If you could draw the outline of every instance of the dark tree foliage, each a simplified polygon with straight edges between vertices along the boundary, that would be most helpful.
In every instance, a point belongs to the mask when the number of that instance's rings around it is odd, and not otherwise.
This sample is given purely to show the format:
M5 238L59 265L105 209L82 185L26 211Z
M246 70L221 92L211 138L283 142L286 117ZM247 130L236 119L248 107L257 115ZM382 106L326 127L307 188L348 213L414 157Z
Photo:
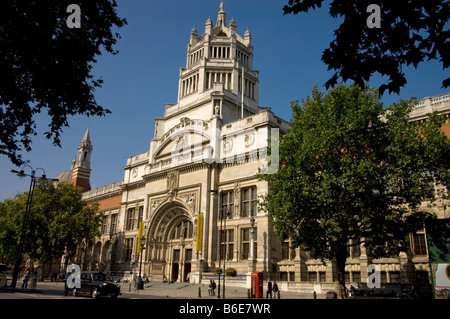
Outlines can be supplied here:
M111 112L97 103L94 96L95 89L101 87L102 80L94 78L91 72L97 56L101 55L103 50L112 54L118 53L112 48L120 37L118 33L113 32L113 28L119 28L126 24L126 20L118 17L115 10L117 6L114 0L99 0L95 1L85 0L44 0L34 1L12 0L1 0L0 6L0 154L8 156L13 163L19 166L24 162L21 151L30 151L32 139L36 134L35 116L42 112L47 112L51 119L45 134L47 139L53 138L53 144L60 146L60 136L64 128L69 126L68 117L79 114L89 116L103 116ZM66 12L68 6L74 2L80 9L80 28L68 28L67 21L72 12Z
M54 258L60 258L65 252L70 255L75 252L78 244L83 241L92 242L99 234L99 228L103 215L98 212L98 203L92 203L82 200L83 189L67 183L60 183L55 186L51 181L37 181L33 192L32 203L29 213L29 219L26 226L25 232L23 253L32 259L41 259L50 260ZM0 203L0 258L11 263L16 259L28 198L28 193L20 193L13 199L7 199Z
M436 59L442 62L443 70L450 66L450 45L449 36L450 0L444 0L337 0L333 0L330 4L329 14L333 17L340 17L344 19L341 25L335 32L335 39L330 43L330 47L323 52L322 59L329 69L337 71L326 83L327 88L335 86L341 77L343 81L352 80L362 88L372 75L377 73L388 77L388 81L379 87L380 96L386 90L397 93L407 82L402 67L407 64L416 67L420 62ZM285 14L295 14L322 7L323 0L289 0L288 4L283 9ZM381 28L369 28L366 22L372 12L367 13L367 7L371 4L379 5L381 16ZM442 88L450 87L450 77L442 81Z

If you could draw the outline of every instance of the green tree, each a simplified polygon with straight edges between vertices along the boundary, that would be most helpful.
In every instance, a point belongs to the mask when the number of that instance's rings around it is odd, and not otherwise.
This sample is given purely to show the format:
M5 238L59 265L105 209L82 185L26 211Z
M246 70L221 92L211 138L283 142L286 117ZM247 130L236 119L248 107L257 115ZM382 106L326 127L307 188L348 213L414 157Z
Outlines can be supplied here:
M21 150L30 151L32 138L36 133L35 116L42 112L48 113L50 120L45 136L49 139L53 138L53 144L60 146L60 138L63 128L68 127L68 118L74 115L103 116L111 112L95 102L94 91L102 85L102 79L95 79L91 72L97 57L104 52L114 54L118 52L112 48L120 37L113 29L123 27L127 21L118 17L115 11L116 5L115 0L81 0L74 2L70 0L50 0L30 1L2 0L0 5L0 68L2 76L0 78L0 154L7 155L15 165L20 166L23 162ZM71 3L76 3L80 10L80 27L70 28L67 24L72 12L65 12Z
M83 241L91 241L99 235L99 228L102 216L98 211L98 204L82 200L83 189L66 183L59 183L56 187L49 181L38 181L34 190L32 204L24 242L23 254L33 259L40 259L44 262L61 257L65 251L69 256L73 255L77 244ZM8 261L13 262L17 255L17 247L19 242L26 205L28 193L18 194L14 199L8 199L0 204L0 253Z
M16 196L14 199L7 199L3 202L0 202L0 254L5 263L10 263L14 264L14 261L17 256L17 248L21 231L21 227L26 205L26 195L21 194Z
M407 82L402 69L403 65L412 65L416 68L418 64L428 60L438 59L442 64L444 70L450 66L450 57L448 53L450 47L448 23L450 16L450 1L446 0L380 0L376 1L370 0L334 0L330 2L329 12L332 17L342 17L343 21L339 28L334 32L335 38L323 52L322 59L328 68L337 71L326 83L327 89L337 84L340 77L344 81L351 80L363 88L371 76L377 73L388 77L387 83L382 84L379 88L380 95L387 89L391 92L398 92ZM323 0L289 0L283 9L285 14L296 14L322 7ZM367 19L371 19L371 12L367 13L368 5L375 4L379 6L381 24L380 28L368 28ZM442 80L443 87L450 87L450 78Z
M291 238L297 246L301 246L310 251L315 258L336 263L339 294L342 298L345 289L345 265L348 246L364 244L372 258L395 255L407 249L407 234L421 226L421 215L415 213L421 202L430 196L424 192L424 187L434 180L448 186L450 179L450 142L440 129L444 119L433 113L427 123L409 122L408 117L413 101L402 101L387 108L379 101L376 91L372 89L340 85L325 94L318 91L317 86L301 106L296 102L292 103L293 115L292 126L286 135L281 136L279 145L280 169L274 174L260 175L261 179L269 181L270 192L261 200L260 206L272 214L275 231L281 239Z
M98 212L98 203L93 203L82 200L83 189L79 187L73 187L73 185L63 183L58 185L56 192L56 198L53 202L54 210L58 212L51 222L49 232L53 249L61 253L65 251L67 254L67 260L74 255L78 244L83 241L87 242L91 242L100 235L99 229L102 218L102 214Z

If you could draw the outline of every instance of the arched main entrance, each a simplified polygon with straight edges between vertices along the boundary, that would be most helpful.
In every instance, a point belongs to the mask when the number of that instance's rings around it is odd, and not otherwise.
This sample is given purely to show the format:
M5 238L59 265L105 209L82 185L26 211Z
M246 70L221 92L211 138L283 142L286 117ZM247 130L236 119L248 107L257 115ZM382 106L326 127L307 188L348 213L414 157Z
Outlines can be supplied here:
M190 210L180 201L174 200L163 205L156 211L151 219L146 239L148 248L146 260L150 265L149 270L149 275L154 279L185 282L191 270L191 263L194 246L193 240L194 236L194 228L192 216Z

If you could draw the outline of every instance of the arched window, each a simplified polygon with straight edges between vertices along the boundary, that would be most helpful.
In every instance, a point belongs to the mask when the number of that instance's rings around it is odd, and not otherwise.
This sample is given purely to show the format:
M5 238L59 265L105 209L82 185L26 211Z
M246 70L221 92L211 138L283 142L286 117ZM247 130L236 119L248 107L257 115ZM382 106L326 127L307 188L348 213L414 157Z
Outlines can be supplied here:
M181 237L188 238L192 238L193 234L193 226L192 222L186 220L177 224L177 226L173 228L172 235L171 239L180 239Z

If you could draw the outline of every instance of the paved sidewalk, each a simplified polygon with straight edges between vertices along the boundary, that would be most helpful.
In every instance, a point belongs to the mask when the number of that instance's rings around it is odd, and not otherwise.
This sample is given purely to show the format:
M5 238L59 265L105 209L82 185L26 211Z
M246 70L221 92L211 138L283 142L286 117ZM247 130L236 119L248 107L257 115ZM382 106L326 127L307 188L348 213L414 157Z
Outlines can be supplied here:
M128 298L132 298L139 293L141 299L145 294L145 297L151 299L155 298L192 299L218 299L218 288L216 288L216 295L208 295L208 284L202 284L176 283L171 284L160 282L150 282L145 284L143 289L136 292L133 284L125 283L120 283L122 296ZM30 284L26 289L15 288L15 292L38 294L52 295L64 297L64 282L55 282L45 281L43 282L37 282L36 288L30 288ZM234 287L225 285L225 299L248 299L248 288ZM313 294L302 294L294 292L285 292L281 291L280 295L280 299L313 299ZM0 292L5 292L12 291L10 287L1 287ZM317 299L325 299L326 295L317 295ZM220 297L223 298L223 286L221 285ZM265 298L265 290L264 295Z
M152 282L150 283L146 283L143 290L140 290L136 293L154 296L172 298L179 298L196 299L200 298L207 299L218 299L218 285L215 291L216 294L211 296L208 292L208 284L202 284L176 283L171 284L159 282ZM247 288L229 286L225 285L225 295L226 299L248 299L249 297ZM313 299L313 294L303 294L295 292L286 292L280 291L280 299ZM122 288L122 292L129 292L123 284L121 284ZM223 298L223 287L221 284L220 291L220 297ZM317 299L325 299L326 295L318 295ZM130 291L134 293L133 287ZM265 297L265 290L264 295Z

